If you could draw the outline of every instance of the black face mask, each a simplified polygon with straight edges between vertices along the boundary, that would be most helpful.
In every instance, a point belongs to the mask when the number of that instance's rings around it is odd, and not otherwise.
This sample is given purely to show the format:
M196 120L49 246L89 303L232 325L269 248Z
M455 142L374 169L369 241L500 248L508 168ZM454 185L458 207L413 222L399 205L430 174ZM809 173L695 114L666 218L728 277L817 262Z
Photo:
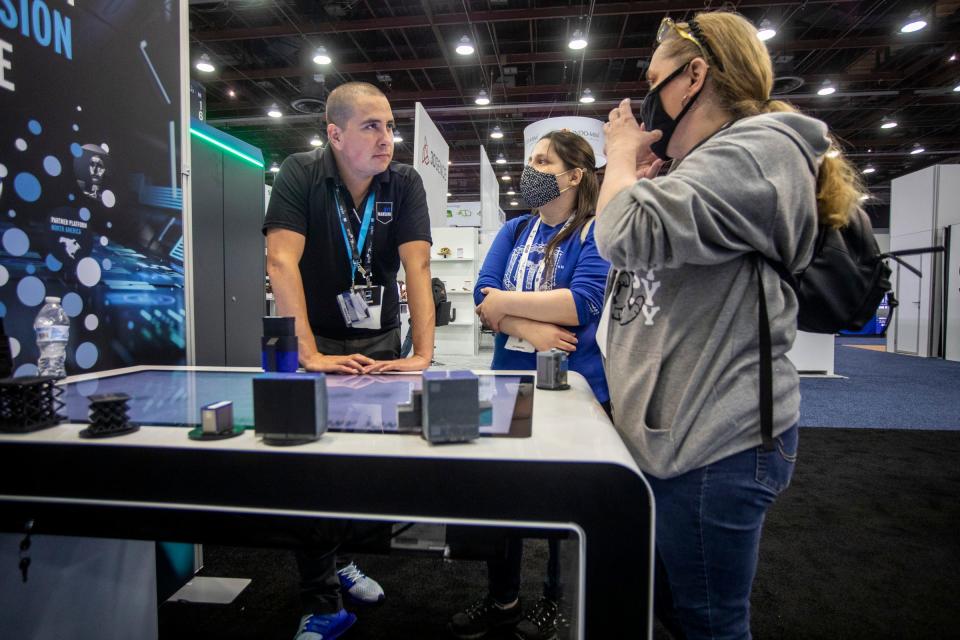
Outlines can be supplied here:
M524 200L533 208L539 208L554 200L571 187L561 190L558 183L557 177L569 172L573 169L557 174L553 174L537 170L526 164L522 173L520 183L520 193Z
M701 92L696 93L682 109L676 118L672 118L664 108L660 95L661 90L684 71L688 67L689 62L677 69L668 76L647 94L641 104L641 119L647 131L659 130L663 133L661 138L651 145L651 151L662 160L668 160L667 148L677 124L691 107Z

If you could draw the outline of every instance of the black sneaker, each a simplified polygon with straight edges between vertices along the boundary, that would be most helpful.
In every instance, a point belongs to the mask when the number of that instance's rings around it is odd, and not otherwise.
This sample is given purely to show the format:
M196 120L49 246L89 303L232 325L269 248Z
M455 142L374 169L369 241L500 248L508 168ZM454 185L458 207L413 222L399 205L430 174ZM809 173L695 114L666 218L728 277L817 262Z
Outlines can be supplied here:
M516 627L515 636L521 640L556 640L558 636L558 631L567 626L567 622L561 613L559 603L543 595L533 609L526 614Z
M494 629L514 626L520 621L523 615L519 600L512 606L506 609L499 607L489 595L478 600L464 610L453 615L448 624L448 628L455 637L467 640L481 638Z

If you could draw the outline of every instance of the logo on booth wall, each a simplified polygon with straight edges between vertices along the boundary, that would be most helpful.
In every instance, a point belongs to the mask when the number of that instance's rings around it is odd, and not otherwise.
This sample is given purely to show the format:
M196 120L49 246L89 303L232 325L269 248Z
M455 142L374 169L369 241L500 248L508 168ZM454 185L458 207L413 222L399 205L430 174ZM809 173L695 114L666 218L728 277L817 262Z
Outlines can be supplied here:
M447 179L447 167L435 153L430 151L426 136L424 139L421 161L421 165L432 167L441 177L445 182Z

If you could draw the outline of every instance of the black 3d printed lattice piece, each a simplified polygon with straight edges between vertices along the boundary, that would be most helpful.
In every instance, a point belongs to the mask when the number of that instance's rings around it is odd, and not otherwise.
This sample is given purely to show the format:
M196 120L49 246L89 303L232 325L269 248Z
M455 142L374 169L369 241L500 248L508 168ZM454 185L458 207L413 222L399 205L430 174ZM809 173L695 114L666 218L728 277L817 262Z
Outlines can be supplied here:
M63 389L55 384L57 378L50 376L30 376L26 377L7 378L0 380L0 431L22 433L38 430L59 424L63 418L58 414L63 405L59 398Z
M11 350L9 337L6 335L3 322L3 318L0 318L0 378L6 378L11 376L13 371L13 360Z
M139 426L131 424L127 413L130 397L124 393L89 395L90 404L89 411L89 427L80 432L80 436L86 438L103 438L123 435L137 431Z

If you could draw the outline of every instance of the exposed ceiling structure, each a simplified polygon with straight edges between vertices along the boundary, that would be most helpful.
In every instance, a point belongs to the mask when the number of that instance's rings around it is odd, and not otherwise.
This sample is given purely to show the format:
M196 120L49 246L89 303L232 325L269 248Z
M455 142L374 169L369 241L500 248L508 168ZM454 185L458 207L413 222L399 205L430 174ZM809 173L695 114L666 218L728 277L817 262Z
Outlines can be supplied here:
M712 5L708 0L605 2L560 2L497 0L279 0L190 0L190 50L193 63L205 53L217 70L204 74L191 65L192 76L206 87L208 122L262 149L269 163L310 147L310 139L319 134L325 141L324 98L331 88L354 79L378 85L390 99L404 143L397 143L395 158L403 163L412 161L413 106L422 102L451 146L450 189L455 199L476 199L479 189L479 146L484 144L492 161L501 152L508 162L494 167L517 178L523 165L523 127L547 116L574 115L603 118L622 97L642 98L647 90L644 73L657 27L665 14L680 20ZM932 164L960 160L960 28L960 0L783 0L772 2L727 2L759 26L765 19L778 33L767 42L778 78L774 94L827 122L858 167L875 169L864 176L878 204L888 200L890 179ZM573 33L580 30L588 45L578 51L567 47ZM464 35L471 40L475 52L462 56L455 51ZM922 18L927 27L902 34L902 25ZM313 61L319 47L324 47L332 62L321 66ZM489 106L478 106L474 100L482 88L491 97ZM578 98L589 88L596 101L585 105ZM274 103L284 115L280 119L266 116ZM837 90L829 96L817 95L827 82ZM497 125L505 135L497 141L489 136ZM504 196L502 206L510 210L510 197ZM898 126L881 128L893 120Z

